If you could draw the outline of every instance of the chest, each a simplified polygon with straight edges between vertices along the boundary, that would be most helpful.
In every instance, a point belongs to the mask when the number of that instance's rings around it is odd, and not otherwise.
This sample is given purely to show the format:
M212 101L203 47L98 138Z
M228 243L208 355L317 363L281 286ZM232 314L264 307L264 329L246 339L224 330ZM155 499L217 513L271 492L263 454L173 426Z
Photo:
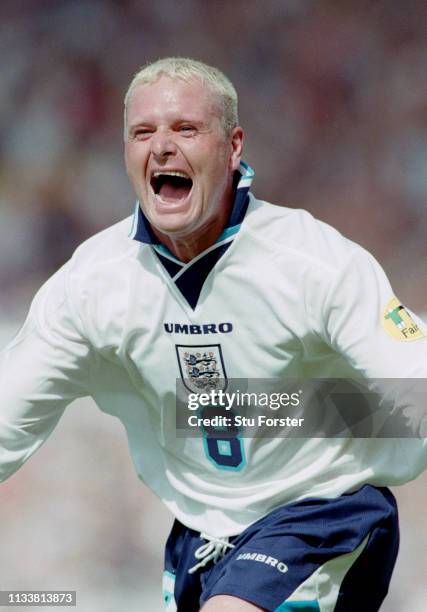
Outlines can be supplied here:
M138 373L141 379L160 392L173 391L176 379L187 378L196 383L206 381L213 377L228 378L269 378L296 375L302 352L301 338L309 332L305 318L301 316L301 305L295 288L286 290L269 275L238 275L232 271L207 278L197 308L191 309L176 289L164 279L158 279L153 287L141 286L139 290L135 290L127 308L126 327L117 355L124 366Z

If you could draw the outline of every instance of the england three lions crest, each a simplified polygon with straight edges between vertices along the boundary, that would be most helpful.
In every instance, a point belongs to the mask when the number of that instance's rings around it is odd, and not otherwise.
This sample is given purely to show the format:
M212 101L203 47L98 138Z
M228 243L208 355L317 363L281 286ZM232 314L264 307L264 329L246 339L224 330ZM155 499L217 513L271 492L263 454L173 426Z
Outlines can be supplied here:
M225 390L227 386L227 380L221 348L219 344L213 345L194 345L188 346L180 345L176 345L176 351L182 380L186 388L193 393L197 393L208 392L212 390Z

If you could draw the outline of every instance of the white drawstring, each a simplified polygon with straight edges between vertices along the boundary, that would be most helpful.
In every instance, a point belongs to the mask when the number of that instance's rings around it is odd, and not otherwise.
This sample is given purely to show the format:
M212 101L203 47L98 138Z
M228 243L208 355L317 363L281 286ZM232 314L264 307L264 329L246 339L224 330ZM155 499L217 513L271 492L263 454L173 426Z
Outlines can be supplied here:
M203 539L208 541L195 550L195 558L201 560L197 564L188 570L188 574L192 574L209 563L212 560L214 564L225 554L228 548L234 548L233 544L229 543L228 538L217 538L205 533L201 533L200 536Z

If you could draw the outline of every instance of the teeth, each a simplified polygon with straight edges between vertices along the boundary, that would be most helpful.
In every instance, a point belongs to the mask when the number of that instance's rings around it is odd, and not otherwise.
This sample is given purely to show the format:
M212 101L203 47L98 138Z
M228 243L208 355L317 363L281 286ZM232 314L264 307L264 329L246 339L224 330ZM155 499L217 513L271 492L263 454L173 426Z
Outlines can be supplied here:
M165 172L154 172L153 175L154 178L157 178L161 176L178 176L187 179L191 178L188 175L182 172L178 171L169 171Z

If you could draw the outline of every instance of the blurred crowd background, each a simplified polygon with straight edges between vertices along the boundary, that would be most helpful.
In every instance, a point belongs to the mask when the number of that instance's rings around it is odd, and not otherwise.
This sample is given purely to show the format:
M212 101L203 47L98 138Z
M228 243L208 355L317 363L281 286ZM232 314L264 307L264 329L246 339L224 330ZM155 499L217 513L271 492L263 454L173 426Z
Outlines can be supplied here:
M283 205L306 208L370 250L384 266L400 299L417 312L427 311L427 4L424 0L229 0L4 0L0 5L0 326L5 340L22 319L37 288L85 238L130 214L135 201L122 162L122 100L131 78L143 63L168 55L192 56L220 67L233 81L240 95L240 117L247 134L245 160L255 168L254 192L259 196ZM121 433L82 404L36 458L0 490L0 526L10 525L0 588L36 588L43 576L61 588L72 588L71 576L85 594L78 611L137 610L157 611L146 593L158 595L155 575L160 564L162 537L169 519L133 477ZM426 510L426 479L401 490L406 550L385 612L418 612L426 609L427 533L421 519ZM9 562L9 551L18 540L19 569Z

